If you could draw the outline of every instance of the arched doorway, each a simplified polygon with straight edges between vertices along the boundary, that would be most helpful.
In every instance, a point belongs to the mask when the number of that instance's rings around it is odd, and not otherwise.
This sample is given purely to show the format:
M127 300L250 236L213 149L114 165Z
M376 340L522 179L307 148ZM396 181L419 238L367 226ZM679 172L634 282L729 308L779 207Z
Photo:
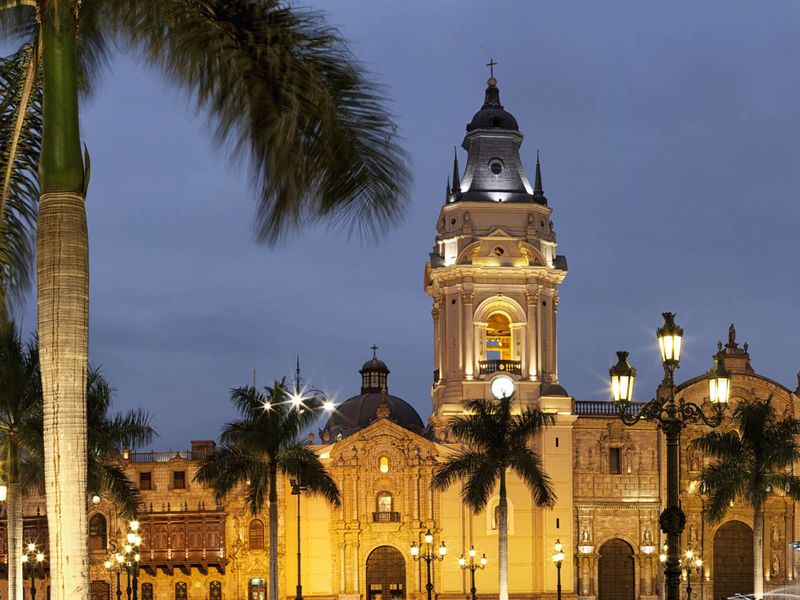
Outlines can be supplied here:
M740 521L731 521L722 525L714 535L713 548L714 557L713 564L713 575L714 595L715 599L732 596L737 593L747 594L753 591L753 533L751 528L746 524Z
M380 546L371 552L366 561L366 586L368 593L368 600L405 600L405 560L401 552L390 546Z
M635 592L635 578L633 550L629 544L617 537L601 545L599 552L600 556L598 564L599 578L598 600L633 600Z

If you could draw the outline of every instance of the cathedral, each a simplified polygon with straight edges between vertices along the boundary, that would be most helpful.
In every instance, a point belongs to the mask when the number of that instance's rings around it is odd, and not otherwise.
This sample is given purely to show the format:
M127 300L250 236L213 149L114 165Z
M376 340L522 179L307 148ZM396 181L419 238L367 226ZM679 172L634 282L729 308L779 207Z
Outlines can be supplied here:
M477 515L462 504L459 485L438 493L429 487L435 467L455 451L447 429L448 419L461 413L463 400L497 396L497 387L511 391L518 407L535 406L553 415L555 422L533 441L558 498L554 508L537 508L526 485L511 473L508 482L509 595L515 600L556 600L560 573L561 598L588 600L654 600L662 595L660 512L665 504L665 446L662 432L651 421L625 426L610 401L572 398L559 379L557 333L559 286L567 275L567 260L559 253L554 218L559 204L545 197L538 157L532 184L519 158L523 136L516 118L502 106L497 80L489 78L483 103L467 125L462 145L467 157L463 172L456 157L436 227L434 246L424 266L424 288L431 301L433 345L431 413L426 421L409 403L392 394L390 370L375 351L360 368L360 392L340 404L310 443L342 492L342 505L336 508L308 493L295 494L288 478L279 486L279 597L294 600L298 581L307 600L423 600L429 573L411 546L437 554L429 566L433 594L441 600L470 598L471 574L457 560L472 549L487 561L473 573L479 598L498 597L497 492ZM123 452L122 466L138 485L145 503L139 518L142 541L138 597L142 600L265 600L268 587L267 514L250 515L242 495L232 495L219 504L210 489L192 481L200 460L215 446L213 441L193 441L190 450L179 452ZM691 426L684 430L680 460L681 502L687 518L680 549L691 550L704 561L691 583L695 599L712 600L752 591L753 555L753 512L735 502L721 523L708 523L697 481L706 459L688 446L705 429ZM795 590L799 528L795 503L775 492L765 508L763 558L765 590ZM792 390L753 371L747 344L739 344L732 326L725 344L709 350L732 375L730 402L771 397L779 413L799 417L800 389ZM117 575L103 563L127 526L106 498L89 498L92 600L116 598ZM47 540L43 498L28 496L25 505L25 539ZM678 384L680 397L701 403L709 392L703 374ZM560 543L565 557L559 571L552 560L555 544ZM5 522L1 522L0 539L5 546ZM45 598L46 578L38 583Z

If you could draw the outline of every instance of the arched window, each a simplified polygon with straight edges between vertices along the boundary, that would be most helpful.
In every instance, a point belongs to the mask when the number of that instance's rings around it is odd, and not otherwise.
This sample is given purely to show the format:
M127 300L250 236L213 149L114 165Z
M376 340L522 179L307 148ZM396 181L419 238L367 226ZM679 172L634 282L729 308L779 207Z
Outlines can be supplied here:
M222 600L222 583L219 581L211 581L209 587L209 600Z
M389 513L393 512L393 498L391 493L385 491L379 493L377 497L377 512L382 513Z
M388 457L384 455L379 458L379 471L382 473L388 473L390 469L390 462Z
M501 313L494 313L489 316L486 333L486 360L511 360L511 330L509 318Z
M250 522L248 536L250 550L264 550L264 526L263 522L257 519Z
M107 546L107 523L105 517L101 514L94 514L89 521L89 544L90 550L105 550Z

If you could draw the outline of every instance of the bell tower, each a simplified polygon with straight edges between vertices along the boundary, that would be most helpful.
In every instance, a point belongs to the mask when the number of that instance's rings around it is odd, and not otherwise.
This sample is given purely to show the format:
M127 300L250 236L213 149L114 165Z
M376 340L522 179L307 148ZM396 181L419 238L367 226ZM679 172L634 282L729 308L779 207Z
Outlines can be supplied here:
M489 78L483 105L467 126L462 148L468 153L463 178L455 154L451 181L448 177L445 202L439 215L435 244L425 268L425 291L433 299L434 366L432 426L439 432L447 418L462 411L462 399L490 397L491 381L503 373L515 380L517 402L534 403L543 397L560 397L567 401L567 392L558 384L557 331L558 286L567 274L566 258L558 254L551 209L544 193L538 152L533 187L525 174L518 151L524 138L513 115L502 107L495 77Z

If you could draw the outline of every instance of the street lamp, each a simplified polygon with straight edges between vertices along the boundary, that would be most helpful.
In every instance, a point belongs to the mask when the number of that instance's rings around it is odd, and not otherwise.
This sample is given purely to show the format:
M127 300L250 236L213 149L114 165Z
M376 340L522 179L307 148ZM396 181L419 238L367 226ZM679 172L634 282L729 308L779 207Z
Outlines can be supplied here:
M563 546L558 539L554 545L554 550L552 555L552 559L557 569L557 600L561 600L562 595L561 576L561 567L565 557L563 550Z
M130 581L130 572L132 571L133 586L132 590L133 594L132 596L133 600L138 600L138 576L140 556L139 550L142 540L138 532L140 524L136 519L129 522L129 530L126 536L127 543L125 547L127 558L127 567L130 569L129 574ZM128 592L128 598L131 598L130 589L130 583L129 581Z
M443 560L447 552L444 542L442 541L438 549L438 555L433 549L433 534L428 529L424 537L426 548L424 552L420 552L420 548L414 541L411 546L410 553L415 561L423 560L426 562L427 584L426 582L427 599L432 600L433 585L431 579L431 562L438 560Z
M680 600L680 583L681 567L679 555L679 543L686 519L679 503L679 448L681 431L688 424L704 423L710 427L716 427L722 422L723 414L730 390L730 376L715 358L713 368L706 374L709 386L709 402L713 408L713 414L707 414L703 405L676 398L674 371L678 368L682 346L683 329L675 323L673 313L663 313L664 325L656 330L664 372L662 397L654 399L642 405L631 404L636 371L627 361L628 352L617 352L618 362L609 371L613 396L617 406L617 414L626 425L633 425L641 419L657 422L665 435L667 451L667 505L660 517L660 527L667 535L667 548L664 573L665 577L666 600Z
M27 544L21 559L23 564L23 569L25 564L28 564L31 581L30 588L30 594L31 600L35 600L36 592L35 581L37 568L43 568L44 556L43 552L37 549L36 544L32 542Z
M703 561L700 557L694 554L693 550L690 549L685 552L686 562L687 586L687 593L686 600L691 600L692 593L691 582L691 575L693 570L695 570L699 573L701 573Z
M297 496L297 573L296 596L296 600L303 600L301 578L301 533L300 529L301 525L300 502L301 493L307 489L306 485L302 484L300 480L291 479L290 482L292 489L291 494Z
M114 552L114 554L110 555L105 562L104 565L107 570L112 571L116 573L116 596L117 600L121 600L122 592L120 582L120 577L126 557L118 552Z
M470 569L471 589L470 587L471 596L471 600L476 600L475 573L476 569L484 569L488 561L487 560L485 553L482 555L478 564L475 563L475 558L477 553L473 545L471 546L469 552L469 563L463 554L459 557L459 565L462 570Z

